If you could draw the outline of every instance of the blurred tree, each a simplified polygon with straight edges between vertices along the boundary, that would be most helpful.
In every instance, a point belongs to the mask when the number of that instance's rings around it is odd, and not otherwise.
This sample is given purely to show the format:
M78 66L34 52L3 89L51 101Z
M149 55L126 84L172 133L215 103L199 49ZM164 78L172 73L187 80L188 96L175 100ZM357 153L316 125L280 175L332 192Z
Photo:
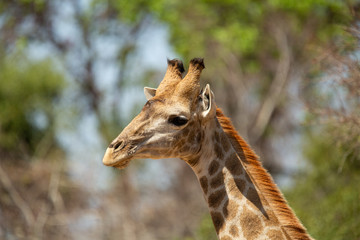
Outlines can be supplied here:
M296 187L287 193L290 203L292 203L299 215L315 238L332 239L360 239L360 231L358 227L360 223L359 213L360 209L360 192L358 184L360 180L360 84L359 78L360 74L359 44L360 40L359 15L357 15L352 28L348 26L347 31L339 40L337 45L330 49L326 49L316 62L315 74L309 76L308 84L305 99L309 110L308 129L304 137L304 144L305 154L311 165L297 177Z
M137 1L127 3L120 1L91 0L82 2L69 0L63 1L34 1L20 0L0 2L0 13L2 17L0 32L1 54L8 54L16 48L18 42L24 44L25 49L37 44L49 49L52 55L57 57L71 83L71 86L80 92L76 95L79 115L95 114L99 125L100 134L108 143L114 136L113 132L114 126L119 127L123 119L119 118L124 114L119 114L121 106L117 103L125 90L125 86L132 80L129 75L137 66L130 63L136 58L137 41L144 29L152 23L152 19L146 14L146 6ZM109 89L103 88L100 67L111 65L116 63L116 69L114 73L116 81L111 90L118 92L103 93ZM106 95L112 95L111 104L107 104L109 100ZM57 11L62 7L65 11ZM135 80L129 85L137 83Z
M57 124L62 111L59 106L59 102L66 84L64 75L55 66L54 62L50 59L44 59L40 61L29 60L21 46L16 46L13 51L5 56L0 56L0 189L0 239L29 238L40 239L44 238L60 239L69 238L68 229L54 227L62 221L70 219L67 214L73 210L85 206L86 193L80 189L78 185L68 178L64 165L64 153L56 137ZM60 215L64 216L62 220L58 219ZM48 221L54 223L54 225L49 224ZM52 235L55 231L57 236Z
M38 62L29 61L23 53L15 53L6 57L0 61L0 142L0 151L3 159L6 160L6 154L16 155L19 159L25 159L33 155L42 148L42 156L52 148L58 148L55 137L56 103L59 99L65 84L63 75L56 70L53 65L48 59ZM44 149L45 145L48 149Z
M360 222L360 218L358 214L360 210L360 193L358 183L360 180L360 155L350 150L351 146L347 146L336 144L338 136L327 133L329 129L324 128L319 131L309 133L305 139L306 143L306 157L310 160L311 164L307 171L298 176L294 188L286 193L289 202L314 238L318 239L322 238L332 240L359 239L360 235L359 226ZM358 138L352 145L359 144Z
M118 175L119 191L128 192L124 197L118 198L110 204L104 199L94 211L88 204L103 197L105 193L93 192L91 198L84 202L88 194L70 179L68 168L59 162L65 157L61 154L42 155L39 160L19 164L20 159L34 159L36 154L42 153L54 144L55 134L62 129L54 129L60 125L65 125L74 131L82 124L81 120L89 115L94 117L97 123L100 142L107 143L116 135L123 124L124 114L119 113L120 107L117 103L125 91L124 85L130 81L129 74L137 66L129 64L134 58L138 36L149 21L145 16L133 19L128 23L120 18L126 14L114 2L102 1L36 1L18 0L18 1L0 1L0 57L1 61L0 82L0 109L0 146L2 162L13 163L14 165L3 164L0 169L1 183L0 187L1 215L5 217L0 219L0 239L6 236L43 238L48 239L49 235L61 239L83 235L81 231L81 217L89 222L89 217L95 214L90 212L104 210L97 217L103 219L104 225L100 224L89 233L106 239L134 234L134 229L124 227L125 231L118 226L117 221L131 223L134 219L132 212L138 210L130 206L136 199L131 195L132 183L126 174ZM110 64L116 65L117 80L110 93L103 85L101 68ZM61 95L63 101L67 97L68 108L76 108L77 121L63 114L68 110L54 108L53 102L60 97L65 77L67 81L67 95ZM31 54L37 58L44 49L56 62L61 73L57 72L48 58L37 62L25 56L34 49L40 50L40 54ZM59 109L59 121L68 121L55 126L55 113ZM69 224L75 224L75 233L69 233ZM110 215L115 211L117 220L113 222ZM19 48L23 51L22 56L16 53ZM106 51L113 54L109 57L105 55ZM33 175L31 171L38 173L40 177ZM21 170L30 169L29 174ZM140 9L142 5L133 5ZM77 213L71 212L76 207Z

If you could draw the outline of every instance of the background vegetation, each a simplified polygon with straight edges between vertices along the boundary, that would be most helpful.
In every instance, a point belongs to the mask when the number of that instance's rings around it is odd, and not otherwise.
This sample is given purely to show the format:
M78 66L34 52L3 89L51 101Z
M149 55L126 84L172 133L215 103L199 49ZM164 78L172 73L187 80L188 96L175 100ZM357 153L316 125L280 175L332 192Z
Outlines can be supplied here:
M310 0L297 1L279 0L258 1L206 0L195 1L134 0L38 1L16 0L12 1L0 1L0 239L217 239L194 174L183 162L172 160L139 160L123 171L114 171L101 165L101 159L107 145L139 110L146 99L141 94L144 84L155 88L162 78L166 67L166 57L183 59L186 64L190 58L200 56L205 58L206 69L202 77L203 83L210 82L218 103L231 118L239 131L253 146L284 192L289 202L315 239L360 239L360 189L360 67L359 63L360 37L360 1Z

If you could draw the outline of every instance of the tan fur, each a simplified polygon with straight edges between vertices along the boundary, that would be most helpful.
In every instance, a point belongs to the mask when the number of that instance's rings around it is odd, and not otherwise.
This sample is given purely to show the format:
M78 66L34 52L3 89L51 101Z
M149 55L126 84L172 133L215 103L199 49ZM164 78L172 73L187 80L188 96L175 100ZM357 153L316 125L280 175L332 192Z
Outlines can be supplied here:
M173 88L173 91L177 93L178 96L179 94L179 100L184 99L189 99L193 100L190 103L189 107L195 106L194 102L195 103L197 99L197 95L199 94L200 88L199 78L202 71L205 67L203 61L203 59L199 58L195 58L190 61L190 63L188 72L186 75L176 86L175 91Z
M261 163L258 159L258 157L245 141L239 136L232 124L230 119L225 116L218 107L216 114L218 120L234 148L240 157L247 170L254 180L259 189L264 195L277 217L280 223L285 231L291 239L297 239L301 240L312 239L307 233L305 227L300 222L292 210L288 205L285 199L280 191L273 181L273 180L269 173L263 168Z
M165 95L169 93L167 92L172 92L174 87L180 82L182 78L182 74L184 71L183 65L181 61L176 59L172 59L174 60L168 60L168 67L166 72L164 78L157 89L156 94L158 96Z

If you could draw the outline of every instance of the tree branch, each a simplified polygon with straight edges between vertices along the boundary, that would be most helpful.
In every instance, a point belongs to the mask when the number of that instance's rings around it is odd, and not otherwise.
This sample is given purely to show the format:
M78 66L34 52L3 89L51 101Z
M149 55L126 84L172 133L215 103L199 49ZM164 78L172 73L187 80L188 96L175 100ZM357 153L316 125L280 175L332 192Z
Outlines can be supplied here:
M275 38L278 48L280 52L280 59L277 67L276 74L265 99L262 104L258 113L252 133L252 138L255 142L262 136L270 120L272 114L279 102L284 92L286 85L289 80L290 65L291 57L291 52L290 47L288 43L286 34L282 28L278 27L274 27L275 34Z
M12 184L12 183L10 179L6 173L0 165L0 181L6 190L9 194L14 203L20 210L24 216L26 223L29 227L33 225L35 219L31 209L27 203L22 198Z

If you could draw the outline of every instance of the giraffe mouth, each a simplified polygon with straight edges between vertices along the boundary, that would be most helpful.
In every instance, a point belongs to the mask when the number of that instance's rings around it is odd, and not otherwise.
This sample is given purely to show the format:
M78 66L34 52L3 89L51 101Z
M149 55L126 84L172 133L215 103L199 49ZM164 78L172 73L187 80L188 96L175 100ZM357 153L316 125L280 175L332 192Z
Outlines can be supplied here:
M130 162L135 156L135 155L142 147L145 139L147 138L139 138L129 141L123 140L119 140L114 143L110 144L106 151L104 156L103 159L103 164L107 166L110 166L121 169L127 167Z
M104 165L113 167L117 168L122 169L128 166L133 157L132 154L128 154L126 153L120 154L117 152L115 152L113 148L108 148L103 158L103 163Z

